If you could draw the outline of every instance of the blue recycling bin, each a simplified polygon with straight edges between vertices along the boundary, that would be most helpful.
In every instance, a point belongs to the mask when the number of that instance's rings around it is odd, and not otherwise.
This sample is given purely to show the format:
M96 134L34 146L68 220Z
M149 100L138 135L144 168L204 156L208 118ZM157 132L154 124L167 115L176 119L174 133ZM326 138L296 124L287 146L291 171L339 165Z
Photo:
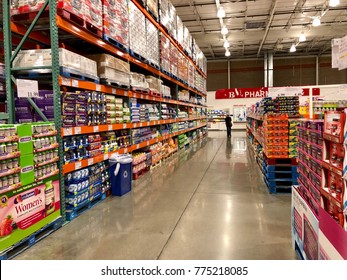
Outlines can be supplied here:
M113 196L121 196L131 191L132 185L132 155L125 155L113 154L109 160L110 164L111 186L111 192Z

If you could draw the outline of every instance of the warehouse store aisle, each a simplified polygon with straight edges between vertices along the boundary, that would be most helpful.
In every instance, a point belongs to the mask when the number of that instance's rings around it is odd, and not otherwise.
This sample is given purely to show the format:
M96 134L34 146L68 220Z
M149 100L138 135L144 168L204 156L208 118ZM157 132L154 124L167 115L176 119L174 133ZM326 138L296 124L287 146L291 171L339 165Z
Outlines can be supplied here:
M133 183L133 192L125 196L109 198L23 253L16 259L294 259L295 255L291 247L290 228L290 195L272 195L268 194L254 159L247 149L245 132L234 132L230 141L226 139L226 132L209 132L209 137L175 156Z

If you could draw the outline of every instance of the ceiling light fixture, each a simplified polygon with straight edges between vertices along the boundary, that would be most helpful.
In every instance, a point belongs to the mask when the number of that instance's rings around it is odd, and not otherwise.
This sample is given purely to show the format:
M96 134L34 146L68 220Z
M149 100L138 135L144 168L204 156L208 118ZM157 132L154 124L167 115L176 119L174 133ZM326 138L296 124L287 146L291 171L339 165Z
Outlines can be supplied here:
M224 18L226 14L224 8L221 6L220 6L217 13L217 17L220 18Z
M290 47L290 52L296 52L296 48L295 44L292 44L291 49Z
M226 49L230 47L230 43L227 41L225 41L223 45L225 47L223 48L227 48Z
M321 22L320 19L321 18L315 17L312 22L312 26L316 27L319 26L320 26Z
M339 5L340 4L340 0L330 0L329 3L330 8L331 7L335 7Z
M221 30L221 34L223 35L227 35L228 34L228 30L226 26L223 26Z
M229 57L231 54L229 50L226 50L225 55L227 57Z
M304 33L303 32L300 34L299 41L300 42L305 42L306 41L306 37Z

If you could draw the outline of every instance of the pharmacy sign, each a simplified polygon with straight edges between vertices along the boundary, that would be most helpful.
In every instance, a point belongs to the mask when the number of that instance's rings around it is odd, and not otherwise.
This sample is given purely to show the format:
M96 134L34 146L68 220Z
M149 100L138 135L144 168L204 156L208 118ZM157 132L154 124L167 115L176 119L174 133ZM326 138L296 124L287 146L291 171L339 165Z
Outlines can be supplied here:
M239 88L221 89L217 90L215 94L215 98L218 99L226 99L247 98L263 98L267 96L268 92L268 87L260 87L258 88Z

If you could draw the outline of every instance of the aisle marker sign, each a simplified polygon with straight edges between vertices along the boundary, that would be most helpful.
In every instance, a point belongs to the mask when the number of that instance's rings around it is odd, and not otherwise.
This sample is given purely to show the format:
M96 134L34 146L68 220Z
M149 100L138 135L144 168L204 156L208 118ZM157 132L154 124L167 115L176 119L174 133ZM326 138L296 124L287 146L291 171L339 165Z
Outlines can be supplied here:
M39 95L38 85L38 81L34 80L18 79L16 79L17 89L18 93L18 97L22 97L27 98L38 97Z

